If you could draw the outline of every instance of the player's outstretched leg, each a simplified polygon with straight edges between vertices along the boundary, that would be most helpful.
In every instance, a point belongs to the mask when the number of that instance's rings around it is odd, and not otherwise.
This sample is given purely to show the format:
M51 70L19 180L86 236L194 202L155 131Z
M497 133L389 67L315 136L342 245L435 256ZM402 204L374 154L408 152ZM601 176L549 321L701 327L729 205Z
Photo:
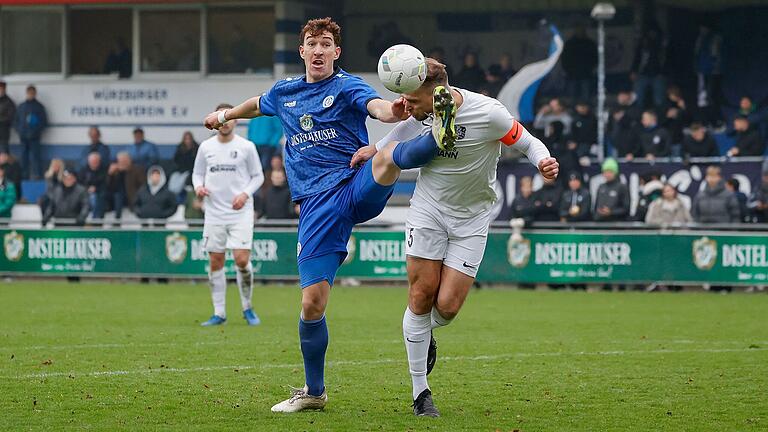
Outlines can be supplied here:
M439 148L444 151L450 151L454 148L456 139L455 124L456 110L456 106L450 91L442 86L436 86L433 92L433 113L434 117L432 127L432 134Z
M212 326L224 324L226 321L226 310L225 306L226 296L226 277L223 269L213 271L209 271L209 283L214 309L214 315L208 320L200 324L203 326Z

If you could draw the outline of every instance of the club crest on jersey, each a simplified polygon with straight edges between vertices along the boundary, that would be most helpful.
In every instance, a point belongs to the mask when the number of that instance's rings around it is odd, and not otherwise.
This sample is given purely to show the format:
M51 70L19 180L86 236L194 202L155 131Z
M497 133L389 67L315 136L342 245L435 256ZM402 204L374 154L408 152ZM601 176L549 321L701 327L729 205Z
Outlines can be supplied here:
M461 140L465 138L466 132L466 127L458 125L457 124L455 128L456 130L456 138L457 140Z
M330 95L323 99L322 104L323 108L328 108L333 105L334 100L334 96Z
M313 126L313 123L312 116L308 114L304 114L300 119L300 125L303 130L308 132L308 131L312 130Z
M236 159L238 154L237 151L238 150L233 150L230 152L230 156L232 159Z

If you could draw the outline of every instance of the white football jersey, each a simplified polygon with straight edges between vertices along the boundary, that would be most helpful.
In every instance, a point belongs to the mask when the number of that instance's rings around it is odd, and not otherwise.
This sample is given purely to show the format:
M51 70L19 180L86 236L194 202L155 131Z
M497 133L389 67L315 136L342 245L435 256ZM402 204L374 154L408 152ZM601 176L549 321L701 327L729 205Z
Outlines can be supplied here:
M254 144L248 140L235 134L233 139L229 142L225 143L220 142L217 135L212 136L201 143L196 156L193 173L193 187L205 186L210 194L204 198L204 216L206 224L214 224L253 223L254 212L252 195L263 182L264 177L258 154ZM235 197L243 192L247 193L249 198L245 205L239 210L234 210L232 204Z
M420 170L414 194L411 203L416 204L421 201L426 201L447 214L456 217L469 217L477 215L489 209L497 199L494 187L497 176L497 166L501 152L501 138L507 134L515 123L513 118L506 108L497 100L480 94L461 89L455 88L463 97L463 101L457 110L455 124L457 139L454 151L439 151L437 156ZM429 131L431 126L425 124L421 132Z

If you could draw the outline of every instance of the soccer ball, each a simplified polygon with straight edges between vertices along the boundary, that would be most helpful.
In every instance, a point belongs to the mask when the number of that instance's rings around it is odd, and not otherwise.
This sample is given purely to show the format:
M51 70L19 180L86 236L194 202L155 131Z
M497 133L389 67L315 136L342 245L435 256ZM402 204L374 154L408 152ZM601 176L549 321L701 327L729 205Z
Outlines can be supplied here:
M419 88L426 78L427 69L424 55L416 48L412 46L403 44L398 44L387 49L380 58L378 64L378 74L379 78L386 88L391 91L399 94L410 93Z

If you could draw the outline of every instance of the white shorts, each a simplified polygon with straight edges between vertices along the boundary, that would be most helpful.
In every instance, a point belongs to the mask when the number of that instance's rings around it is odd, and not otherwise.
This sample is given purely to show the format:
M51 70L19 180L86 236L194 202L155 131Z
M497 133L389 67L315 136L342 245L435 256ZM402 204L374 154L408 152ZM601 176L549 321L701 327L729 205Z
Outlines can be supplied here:
M408 212L406 224L406 254L410 256L432 260L442 261L447 266L474 278L482 261L486 245L490 219L490 210L471 218L459 218L444 214L429 204L424 203L412 204Z
M210 224L204 224L203 235L203 249L208 252L223 253L227 250L244 249L251 250L253 237L253 223L239 223L237 224L216 225Z

